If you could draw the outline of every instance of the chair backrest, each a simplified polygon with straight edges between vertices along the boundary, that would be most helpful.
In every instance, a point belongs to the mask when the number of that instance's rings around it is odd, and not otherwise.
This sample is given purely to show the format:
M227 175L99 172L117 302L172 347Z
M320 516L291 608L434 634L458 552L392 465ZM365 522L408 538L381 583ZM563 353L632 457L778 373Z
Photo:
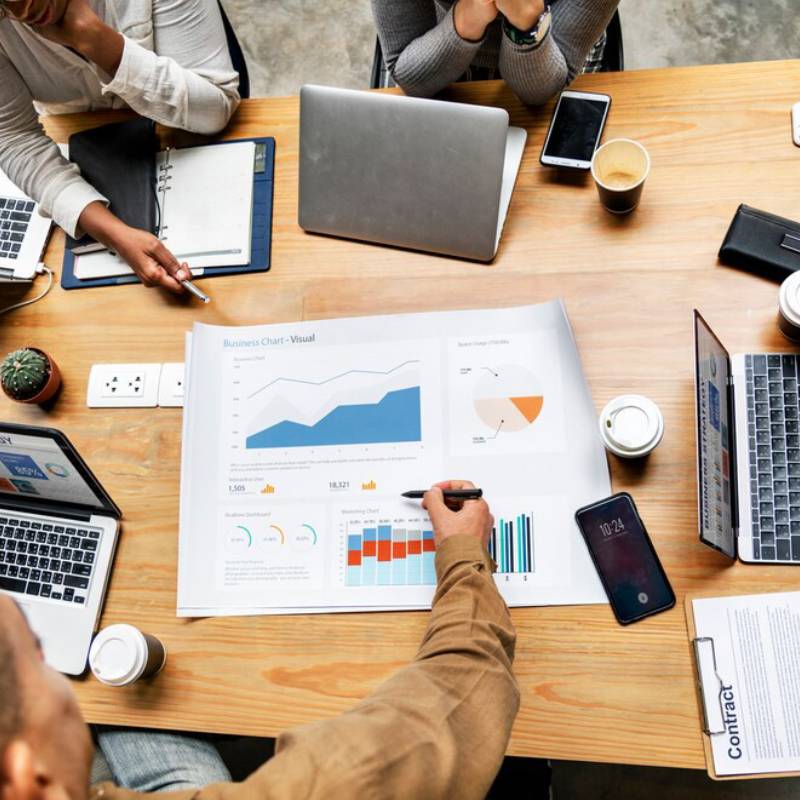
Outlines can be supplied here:
M250 86L249 75L243 51L225 11L221 1L222 0L218 0L219 7L229 51L234 69L239 73L239 94L242 99L246 99L250 97Z
M618 9L614 14L606 30L606 46L603 54L601 71L607 72L624 71L624 53L621 20Z
M601 71L607 72L624 71L624 56L622 30L619 9L614 14L606 30L606 45L603 53ZM370 89L385 88L394 85L384 61L380 41L377 37L376 42L370 78Z

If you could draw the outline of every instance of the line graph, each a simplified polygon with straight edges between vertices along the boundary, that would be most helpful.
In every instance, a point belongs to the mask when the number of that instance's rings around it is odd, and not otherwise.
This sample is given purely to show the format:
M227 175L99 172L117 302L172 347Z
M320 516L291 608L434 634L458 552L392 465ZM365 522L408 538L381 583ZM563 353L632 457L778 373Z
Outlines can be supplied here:
M248 396L248 400L253 398L261 392L280 382L284 382L314 386L321 386L352 374L371 375L389 375L410 364L420 364L419 360L412 359L406 361L387 371L355 369L352 369L347 371L320 381L314 381L283 376L274 379Z

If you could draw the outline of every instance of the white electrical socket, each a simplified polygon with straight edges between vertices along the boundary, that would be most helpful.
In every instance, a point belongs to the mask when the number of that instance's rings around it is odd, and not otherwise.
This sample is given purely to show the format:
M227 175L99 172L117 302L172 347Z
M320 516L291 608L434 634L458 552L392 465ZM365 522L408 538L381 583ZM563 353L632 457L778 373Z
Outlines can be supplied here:
M164 363L162 366L158 396L158 405L162 407L182 407L184 404L184 391L185 371L183 363Z
M91 367L87 391L87 405L94 408L107 407L156 407L158 403L158 396L161 368L161 364L98 364Z

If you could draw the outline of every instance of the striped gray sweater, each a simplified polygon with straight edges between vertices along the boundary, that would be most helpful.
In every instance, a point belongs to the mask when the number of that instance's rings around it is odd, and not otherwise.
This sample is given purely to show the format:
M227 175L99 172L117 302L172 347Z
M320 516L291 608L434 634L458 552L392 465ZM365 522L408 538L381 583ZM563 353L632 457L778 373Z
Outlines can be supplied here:
M503 33L500 15L488 27L483 39L477 43L464 40L456 32L453 17L454 0L371 0L385 62L396 83L410 96L432 96L461 77L470 66L497 68L510 87L523 102L533 105L543 104L560 91L579 74L593 45L602 35L620 0L556 0L552 5L552 25L550 33L535 50L516 45Z

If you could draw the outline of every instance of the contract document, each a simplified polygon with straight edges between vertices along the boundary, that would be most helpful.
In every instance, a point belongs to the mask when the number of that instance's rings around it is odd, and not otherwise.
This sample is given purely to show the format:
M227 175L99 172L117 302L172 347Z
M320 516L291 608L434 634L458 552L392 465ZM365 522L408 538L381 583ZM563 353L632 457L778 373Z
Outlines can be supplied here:
M494 578L509 606L607 602L573 515L576 508L610 494L609 472L595 414L564 305L556 301L518 308L399 315L240 327L195 326L187 341L187 374L182 451L178 615L192 616L429 608L435 589L435 540L431 523L418 501L401 499L400 493L451 478L467 478L483 489L496 521L488 547L499 568Z
M694 621L693 643L703 704L704 727L710 746L709 772L715 777L769 773L778 774L800 771L800 591L756 595L695 599L691 601Z

